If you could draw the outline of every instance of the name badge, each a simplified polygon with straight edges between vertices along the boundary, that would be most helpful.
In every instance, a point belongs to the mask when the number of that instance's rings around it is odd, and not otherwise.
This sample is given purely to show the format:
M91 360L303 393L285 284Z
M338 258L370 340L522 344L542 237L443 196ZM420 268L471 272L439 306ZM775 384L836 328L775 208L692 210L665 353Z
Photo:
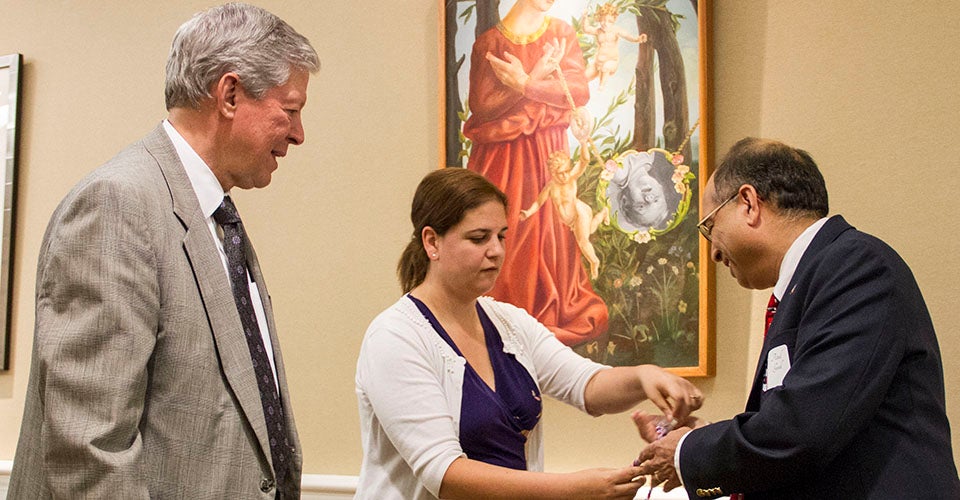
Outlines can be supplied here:
M768 353L767 366L762 388L763 392L781 386L784 378L791 368L787 345L781 345L771 349Z

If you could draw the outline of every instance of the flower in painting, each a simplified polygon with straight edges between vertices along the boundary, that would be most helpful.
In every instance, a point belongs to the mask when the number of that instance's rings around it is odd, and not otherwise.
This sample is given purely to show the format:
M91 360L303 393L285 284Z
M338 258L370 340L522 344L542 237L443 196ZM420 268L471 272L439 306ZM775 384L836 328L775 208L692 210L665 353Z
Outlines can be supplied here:
M616 344L613 342L608 342L607 348L607 352L611 355L613 355L616 349Z
M671 179L675 183L682 183L686 175L689 171L689 167L684 165L680 165L682 166L677 167L674 172Z
M685 314L687 311L687 304L684 300L680 300L678 305L678 309L681 314Z
M629 281L629 285L634 288L639 286L643 284L643 280L641 276L638 276L634 275Z
M587 344L587 353L592 355L598 351L598 341L594 341Z
M611 159L606 161L604 165L604 170L600 174L600 178L607 181L611 180L618 169L620 165L615 161Z
M652 240L652 237L649 231L639 231L634 234L632 238L635 242L640 243L646 243Z
M654 270L654 268L651 264L647 269L646 272L648 274L652 274Z
M678 165L682 164L684 160L684 156L681 153L677 153L672 156L671 161L674 165Z
M662 266L667 264L667 259L665 258L659 258L657 262L658 264Z
M623 279L619 278L616 278L613 282L613 287L617 289L621 288L623 284Z

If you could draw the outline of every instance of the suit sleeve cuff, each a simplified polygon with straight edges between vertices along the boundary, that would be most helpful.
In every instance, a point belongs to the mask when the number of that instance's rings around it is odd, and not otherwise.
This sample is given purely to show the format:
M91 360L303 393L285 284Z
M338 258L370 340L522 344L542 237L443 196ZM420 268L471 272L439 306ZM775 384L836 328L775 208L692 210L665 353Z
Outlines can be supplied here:
M674 464L677 475L681 483L681 487L684 487L683 477L681 471L680 465L680 461L681 449L685 439L691 433L688 432L682 436L678 442L675 452L674 459Z

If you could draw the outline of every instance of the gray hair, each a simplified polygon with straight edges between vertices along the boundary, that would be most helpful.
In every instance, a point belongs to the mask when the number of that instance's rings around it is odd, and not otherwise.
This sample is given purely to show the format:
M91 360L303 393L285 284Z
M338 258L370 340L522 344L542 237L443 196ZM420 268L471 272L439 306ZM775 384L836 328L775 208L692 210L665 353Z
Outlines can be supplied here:
M179 28L174 37L166 67L165 101L167 110L181 106L199 110L201 101L211 96L210 91L212 85L228 72L236 72L246 91L257 100L270 89L286 83L293 68L313 73L319 70L320 64L317 53L306 38L277 16L261 8L243 3L228 3L196 14Z

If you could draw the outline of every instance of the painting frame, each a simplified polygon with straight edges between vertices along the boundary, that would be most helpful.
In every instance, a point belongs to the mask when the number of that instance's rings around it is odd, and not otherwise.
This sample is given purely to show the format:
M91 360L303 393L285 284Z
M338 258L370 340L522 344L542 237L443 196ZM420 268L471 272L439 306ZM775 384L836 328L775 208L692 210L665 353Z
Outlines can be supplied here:
M710 173L709 167L712 163L711 110L710 76L711 72L710 43L711 0L622 0L609 2L621 8L621 13L637 12L638 5L645 7L656 4L670 5L682 1L692 4L695 15L696 51L696 104L689 106L690 117L696 117L696 124L692 126L678 149L671 154L668 141L660 136L664 143L648 146L660 146L668 155L684 161L684 155L676 153L694 151L687 156L691 171L683 182L689 182L687 194L688 207L678 207L672 214L669 228L650 228L649 234L656 236L671 230L676 234L683 234L689 246L687 267L691 267L696 278L696 289L688 292L696 297L689 301L696 304L696 313L686 315L690 318L695 317L695 333L688 333L687 337L696 337L687 341L686 348L696 353L694 359L677 363L660 362L656 359L642 360L626 364L640 364L644 362L653 362L667 367L672 372L685 377L709 377L715 375L715 265L710 257L707 243L697 234L696 225L700 212L699 199ZM513 5L511 0L445 0L440 2L439 29L439 56L441 61L439 75L439 151L441 167L463 167L467 163L462 158L465 150L470 147L470 140L464 136L463 124L471 116L469 106L465 104L468 100L462 84L465 60L469 63L470 51L465 49L466 45L476 40L482 22L494 26L500 18L491 19L489 10L491 2L501 15L505 10L505 4ZM584 25L588 10L596 7L597 1L565 2L586 4L579 24L576 17L568 16L569 24L574 27L583 47ZM602 190L596 198L583 194L584 186L595 191L600 183L586 184L581 178L579 195L596 209L601 206ZM585 343L574 346L577 351L598 361L616 365L621 363L611 363L606 359L596 359L597 351L604 351L604 346L590 348L590 344ZM476 9L467 15L476 16L473 37L459 26L467 9ZM631 237L636 242L643 241L649 235L623 223L632 231ZM691 22L675 15L671 18L674 23ZM618 346L608 339L607 350L612 351ZM583 151L574 148L577 154L571 154L571 161ZM584 64L588 65L588 52L584 50ZM658 101L659 113L663 113L663 102ZM677 272L677 266L667 265L666 268ZM636 301L640 301L641 292L636 292ZM584 265L588 268L587 258L584 252ZM641 29L641 22L637 21L637 30ZM658 125L666 130L662 120ZM648 269L657 267L655 261ZM481 12L481 4L485 7L486 12ZM636 87L636 79L629 84Z
M8 370L10 355L10 328L12 312L10 308L12 298L13 260L15 218L16 176L19 158L19 138L22 78L22 55L16 54L0 55L0 128L4 129L0 137L0 151L3 155L2 178L0 182L2 186L0 205L3 211L0 233L0 319L0 370Z

